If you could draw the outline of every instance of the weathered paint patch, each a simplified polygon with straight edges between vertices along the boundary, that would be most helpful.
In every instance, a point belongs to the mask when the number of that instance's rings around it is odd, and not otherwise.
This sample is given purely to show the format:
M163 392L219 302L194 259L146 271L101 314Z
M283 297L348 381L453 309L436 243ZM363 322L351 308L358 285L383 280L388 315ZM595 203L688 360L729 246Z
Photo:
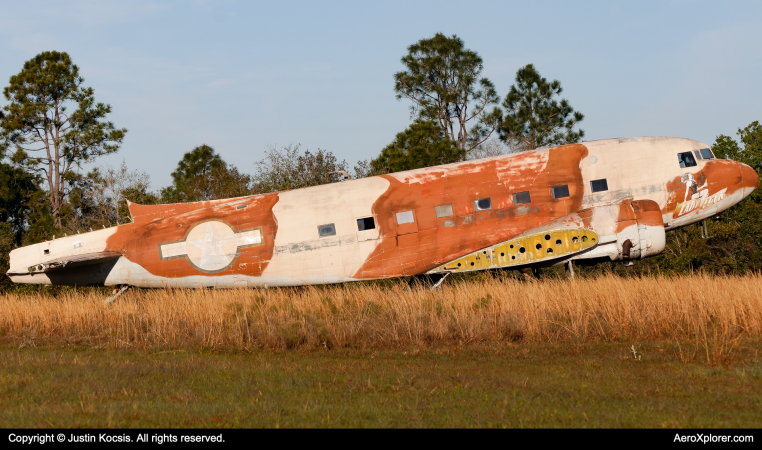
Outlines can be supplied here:
M581 159L587 156L587 148L581 143L498 158L454 164L384 176L390 183L389 188L372 206L384 236L397 229L392 211L415 210L421 224L429 223L420 219L421 214L443 204L451 204L456 218L431 219L431 225L436 233L418 237L414 246L399 247L397 239L383 239L353 277L359 279L398 276L405 274L405 267L415 267L415 273L421 273L453 259L518 235L543 223L579 209L584 191L582 176L579 169ZM525 214L516 217L512 193L530 191L532 201ZM474 212L474 199L490 197L493 210ZM551 186L568 185L570 196L562 199L552 199ZM428 171L437 172L431 176L423 175ZM547 205L541 210L537 205Z
M254 276L259 276L272 258L274 240L278 226L272 211L273 206L278 202L278 194L267 194L239 199L234 202L221 202L216 206L192 211L140 225L136 223L118 227L113 235L109 237L106 243L107 250L121 252L128 260L140 265L153 275L170 278L184 277L193 275L210 276L245 273ZM220 240L220 246L223 240L236 247L236 251L225 251L220 247L217 257L229 261L226 265L221 266L217 263L212 263L213 269L207 270L194 264L188 257L163 259L161 253L162 244L184 242L190 230L199 224L211 221L222 222L228 223L224 228L233 230L233 237L247 231L258 230L260 242L255 245L243 244L239 248L237 239ZM203 249L199 249L198 262L211 255L203 255ZM237 209L239 202L244 202L249 206L244 209ZM210 238L215 236L213 231Z

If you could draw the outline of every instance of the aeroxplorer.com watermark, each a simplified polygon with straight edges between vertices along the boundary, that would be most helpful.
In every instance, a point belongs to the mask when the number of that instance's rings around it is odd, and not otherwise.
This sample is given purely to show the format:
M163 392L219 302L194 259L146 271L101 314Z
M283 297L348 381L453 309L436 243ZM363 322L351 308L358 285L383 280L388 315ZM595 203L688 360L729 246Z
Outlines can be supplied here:
M690 443L754 443L754 436L750 435L728 435L706 434L699 433L682 435L677 433L674 438L673 442Z

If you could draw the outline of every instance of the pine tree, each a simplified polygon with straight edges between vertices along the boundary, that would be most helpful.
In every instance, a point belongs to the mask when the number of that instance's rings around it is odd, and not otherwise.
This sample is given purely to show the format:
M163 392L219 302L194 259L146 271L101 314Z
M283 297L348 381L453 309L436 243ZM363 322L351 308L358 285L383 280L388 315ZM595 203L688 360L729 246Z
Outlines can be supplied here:
M48 201L55 226L62 229L62 211L71 180L79 176L75 170L96 157L117 152L127 130L114 128L114 124L103 119L112 111L109 105L95 102L93 89L82 86L84 80L79 74L79 68L73 64L67 52L46 51L25 62L22 71L10 78L10 85L4 89L4 96L10 103L4 107L0 136L4 147L16 149L10 159L16 164L41 175L47 182Z
M486 140L494 131L500 122L501 112L498 106L490 109L490 105L497 104L499 99L493 84L489 79L481 76L483 66L481 57L475 52L465 48L462 40L454 35L450 38L438 32L433 38L421 40L408 48L408 54L401 59L407 70L394 74L396 99L406 98L412 101L411 116L423 121L430 120L436 121L448 138L464 151L463 156Z
M567 144L579 142L584 136L584 130L573 131L573 128L585 118L582 113L574 111L567 100L563 99L559 102L555 99L563 92L559 80L549 82L541 76L531 63L517 71L516 83L512 86L503 103L505 114L499 128L500 139L507 143L519 142L521 147L528 150L546 146Z
M184 154L176 169L172 174L173 184L161 191L163 202L169 203L203 201L249 195L251 191L251 177L239 172L235 166L227 164L210 146L203 144Z

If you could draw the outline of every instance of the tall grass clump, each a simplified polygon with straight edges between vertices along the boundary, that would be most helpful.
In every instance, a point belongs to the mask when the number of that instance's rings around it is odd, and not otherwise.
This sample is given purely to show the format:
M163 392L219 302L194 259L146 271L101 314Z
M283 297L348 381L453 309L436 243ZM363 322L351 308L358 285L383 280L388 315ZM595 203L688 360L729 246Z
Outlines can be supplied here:
M726 354L742 339L758 340L762 335L762 274L739 277L696 274L691 276L626 278L607 275L589 279L532 281L490 278L482 282L445 283L438 291L400 286L387 287L365 284L259 290L130 290L109 307L104 305L103 295L94 291L69 292L58 296L26 296L10 294L0 297L0 342L29 346L46 343L141 348L386 348L408 346L467 345L473 343L508 342L554 342L670 340L682 346L692 344L693 356L711 360L719 354Z

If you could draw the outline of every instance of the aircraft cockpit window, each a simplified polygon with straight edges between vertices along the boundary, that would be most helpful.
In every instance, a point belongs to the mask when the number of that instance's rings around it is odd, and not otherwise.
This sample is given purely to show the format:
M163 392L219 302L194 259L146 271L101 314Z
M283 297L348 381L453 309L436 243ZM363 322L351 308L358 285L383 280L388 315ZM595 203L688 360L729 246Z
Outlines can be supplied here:
M413 223L414 219L412 210L409 211L397 212L396 215L398 225L406 224L407 223Z
M477 211L486 210L490 210L491 208L491 199L489 198L481 198L483 199L474 200L475 210Z
M365 218L357 219L358 231L361 231L375 229L375 222L373 217L369 217Z
M326 224L318 226L319 236L322 237L335 236L336 234L335 224Z
M446 205L435 206L435 210L436 216L438 218L449 217L453 216L453 211L451 203Z
M514 204L518 205L520 204L524 204L531 203L531 200L529 191L525 191L523 192L515 193L513 194Z
M705 148L700 150L703 159L713 159L714 157L713 153L712 153L711 149L707 148Z
M606 179L601 179L597 180L592 180L591 183L591 189L593 193L597 192L606 191L608 190L607 181Z
M678 154L678 158L681 169L682 168L692 167L697 166L696 160L691 152L684 152Z
M694 150L694 154L697 160L701 160L702 158L701 154L699 150Z
M569 192L568 185L564 185L560 186L552 187L552 194L554 199L558 199L568 197L570 196Z

